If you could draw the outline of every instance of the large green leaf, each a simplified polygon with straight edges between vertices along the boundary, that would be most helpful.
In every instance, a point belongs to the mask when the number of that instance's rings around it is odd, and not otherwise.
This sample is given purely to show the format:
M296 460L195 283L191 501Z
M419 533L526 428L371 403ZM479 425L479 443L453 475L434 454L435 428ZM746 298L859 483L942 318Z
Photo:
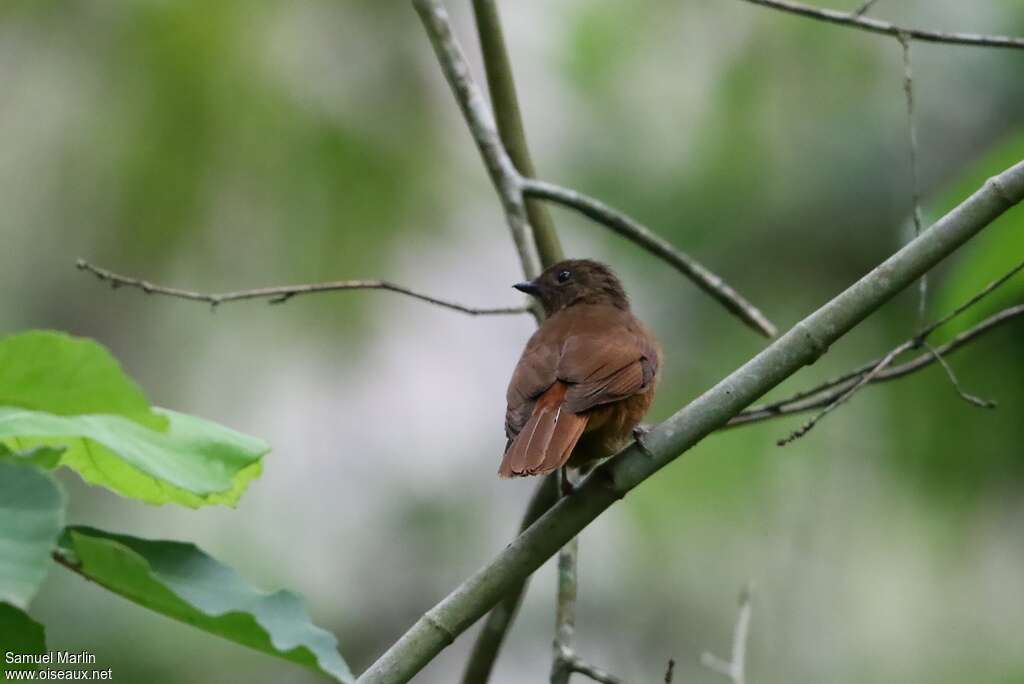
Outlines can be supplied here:
M38 667L31 663L24 664L15 662L8 665L7 658L8 653L18 656L41 654L46 652L44 628L21 610L9 604L0 602L0 673L17 670L34 670Z
M25 609L43 581L51 564L50 557L64 524L65 501L62 491L51 475L30 464L5 461L0 461L0 603L6 603Z
M210 504L234 505L250 481L259 475L261 458L270 448L262 441L198 418L162 409L155 409L155 414L168 424L165 431L152 430L122 416L108 415L59 416L44 412L0 407L0 438L21 448L51 445L65 447L58 459L50 452L43 452L31 460L44 467L68 466L91 484L103 486L122 495L156 505L171 502L193 507Z
M1024 206L1018 206L1007 212L970 243L958 251L948 277L936 290L937 315L954 309L1024 259ZM1024 159L1024 133L1008 140L975 164L959 178L939 204L938 216L946 212L983 185L986 179L1008 168ZM981 303L973 307L948 326L948 333L953 334L967 328L1001 308L1024 301L1024 274L1019 274Z
M311 623L298 595L285 591L263 593L250 586L233 570L208 556L190 543L146 540L83 527L70 527L61 541L61 552L67 562L85 577L130 600L159 613L254 649L324 673L341 682L353 682L354 677L338 652L335 636Z
M104 347L89 339L72 337L55 331L30 331L0 339L0 406L17 407L60 415L99 414L118 415L155 429L166 428L166 420L150 410L150 406L138 385L124 373L118 362Z

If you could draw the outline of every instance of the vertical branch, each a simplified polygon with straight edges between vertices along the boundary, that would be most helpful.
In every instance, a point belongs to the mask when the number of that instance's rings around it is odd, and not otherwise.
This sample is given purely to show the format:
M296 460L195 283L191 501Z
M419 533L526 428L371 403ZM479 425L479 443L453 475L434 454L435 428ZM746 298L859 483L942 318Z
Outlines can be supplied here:
M503 206L507 222L518 251L526 278L534 278L540 270L525 206L519 174L504 148L491 111L481 92L472 79L467 61L453 34L447 12L438 0L413 0L413 5L420 17L445 76L454 94Z
M508 591L500 603L488 613L484 625L473 646L462 680L462 684L485 684L488 680L498 654L510 627L518 612L527 584L525 579ZM520 528L521 532L529 527L558 500L557 473L544 478L538 485L524 515Z
M702 652L700 663L710 670L722 675L730 680L731 684L746 684L746 658L752 612L751 605L751 596L752 588L749 583L740 593L738 617L734 629L730 659L726 661L707 651Z
M911 55L911 37L904 33L898 33L897 37L902 49L903 77L903 87L905 95L907 118L907 131L912 181L912 212L915 238L922 232L922 215L920 203L920 180L918 158L918 148L915 112L914 86ZM928 285L927 274L919 280L919 294L918 315L919 323L923 323L925 319Z
M573 659L572 642L574 636L577 592L578 544L578 536L574 538L562 548L558 556L558 568L555 639L553 644L554 654L550 676L550 684L567 684L573 671L572 664Z
M492 106L501 142L519 174L526 177L535 177L535 169L530 155L510 61L496 0L473 0L473 9ZM506 635L517 614L528 583L524 581L511 589L501 603L491 611L472 649L462 680L463 684L484 684L488 679ZM525 197L525 207L541 269L563 260L563 252L553 222L545 204L540 199ZM557 500L555 476L551 476L538 486L524 517L522 529L527 527ZM575 567L575 551L571 562Z
M495 0L473 0L473 9L484 62L489 91L501 140L516 168L524 177L535 177L535 171L528 147L509 57ZM562 260L563 252L552 219L544 203L537 199L526 198L526 208L542 268Z

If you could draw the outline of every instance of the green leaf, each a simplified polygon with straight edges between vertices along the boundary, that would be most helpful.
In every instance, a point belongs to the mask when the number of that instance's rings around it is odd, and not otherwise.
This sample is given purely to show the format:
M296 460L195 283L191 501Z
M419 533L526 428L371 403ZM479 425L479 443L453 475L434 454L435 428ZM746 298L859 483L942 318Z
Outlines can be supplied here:
M0 407L0 439L23 449L44 445L64 447L63 453L55 459L52 452L41 452L30 459L42 467L66 466L78 472L83 479L91 484L105 487L121 495L153 504L175 503L192 507L215 504L234 505L250 482L261 473L260 459L270 450L264 442L202 419L163 409L155 409L155 414L168 425L165 431L152 430L122 416L112 415L59 416L42 412Z
M0 444L6 443L8 461L12 450L19 450L21 459L45 468L70 467L91 484L103 486L119 494L153 504L176 503L192 507L213 504L234 505L252 479L260 474L260 459L270 450L263 442L209 422L182 414L151 408L139 387L124 373L115 359L99 343L50 331L33 331L0 339Z
M1024 258L1024 207L1018 206L1005 213L975 239L958 251L948 277L937 289L935 300L938 315L949 312L965 302L991 282L1009 271ZM941 216L983 185L986 179L1008 168L1024 158L1024 133L1010 139L970 168L953 186L952 190L943 197L936 215ZM963 331L1002 308L1024 301L1024 274L1019 274L943 329L950 335Z
M25 664L14 663L8 665L7 658L7 652L19 656L38 654L46 653L45 638L45 632L43 626L33 620L21 610L9 604L0 602L0 673L14 671L36 670L37 666L31 663Z
M0 339L0 405L46 412L64 416L84 414L116 414L154 429L166 428L166 420L152 411L142 391L134 381L124 373L118 362L104 347L89 339L72 337L55 331L30 331Z
M45 578L51 563L50 557L64 524L65 502L63 492L51 475L30 464L0 461L0 603L5 602L25 609Z
M354 682L354 677L338 652L336 637L312 624L298 595L283 590L268 594L252 588L232 569L209 557L194 545L180 542L147 540L83 527L70 527L61 541L61 552L80 574L115 593L156 612L267 654L293 662L328 675L340 682Z

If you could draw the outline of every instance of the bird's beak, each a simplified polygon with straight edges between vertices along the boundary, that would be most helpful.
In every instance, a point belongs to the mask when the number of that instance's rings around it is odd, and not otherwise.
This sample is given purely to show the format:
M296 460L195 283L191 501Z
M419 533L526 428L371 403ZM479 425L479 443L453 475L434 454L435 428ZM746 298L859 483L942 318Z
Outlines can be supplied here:
M537 296L541 290L533 281L525 281L513 285L512 287L526 294L533 296Z

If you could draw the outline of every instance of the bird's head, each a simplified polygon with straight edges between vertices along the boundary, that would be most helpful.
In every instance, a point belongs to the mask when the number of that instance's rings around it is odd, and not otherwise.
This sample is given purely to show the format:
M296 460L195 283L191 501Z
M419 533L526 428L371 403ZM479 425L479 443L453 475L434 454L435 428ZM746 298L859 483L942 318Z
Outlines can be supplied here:
M593 260L583 259L561 261L547 268L536 279L512 285L517 289L538 299L548 315L578 303L597 304L606 304L625 309L629 308L628 298L618 278L608 266Z

